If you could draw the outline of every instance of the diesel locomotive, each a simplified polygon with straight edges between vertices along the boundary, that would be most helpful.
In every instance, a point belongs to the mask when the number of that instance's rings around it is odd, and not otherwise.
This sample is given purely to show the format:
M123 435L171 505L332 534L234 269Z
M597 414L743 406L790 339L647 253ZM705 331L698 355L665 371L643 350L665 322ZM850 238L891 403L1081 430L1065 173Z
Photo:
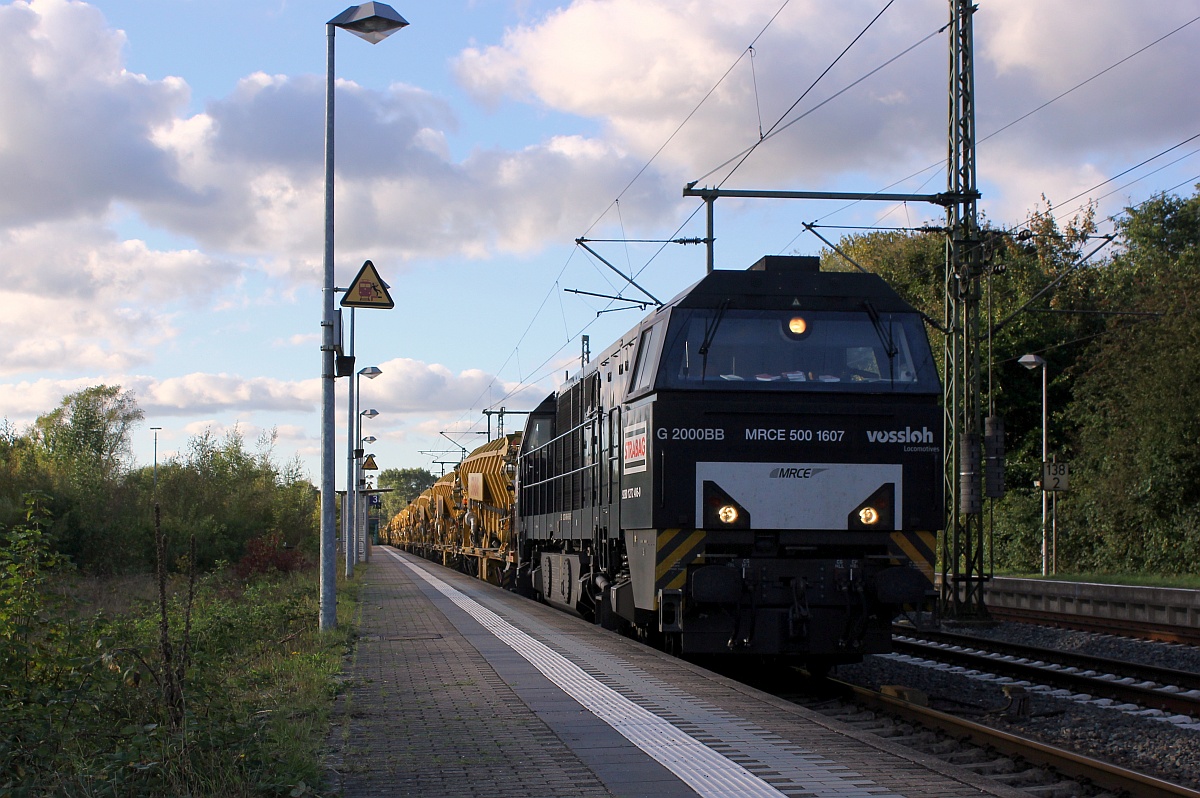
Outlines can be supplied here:
M458 495L422 497L388 526L388 542L431 556L617 630L635 633L677 653L792 657L817 670L890 650L890 623L903 609L931 599L936 534L944 526L941 385L921 315L876 275L821 271L818 258L767 256L744 271L716 270L647 316L530 412L524 431L492 443L492 485L470 475L470 456L460 469ZM492 533L483 529L483 512L493 514Z

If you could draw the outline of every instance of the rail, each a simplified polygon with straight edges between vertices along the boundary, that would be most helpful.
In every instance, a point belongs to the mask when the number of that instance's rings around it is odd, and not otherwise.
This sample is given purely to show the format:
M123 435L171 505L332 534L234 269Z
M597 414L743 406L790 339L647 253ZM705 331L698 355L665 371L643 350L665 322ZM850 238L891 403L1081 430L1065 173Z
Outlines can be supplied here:
M837 682L839 686L853 693L857 700L874 709L896 715L924 726L940 730L954 737L970 739L975 744L992 748L1008 756L1019 757L1027 761L1048 767L1071 778L1087 780L1105 789L1123 791L1141 798L1200 798L1200 791L1149 776L1003 731L992 729L977 723L849 683Z

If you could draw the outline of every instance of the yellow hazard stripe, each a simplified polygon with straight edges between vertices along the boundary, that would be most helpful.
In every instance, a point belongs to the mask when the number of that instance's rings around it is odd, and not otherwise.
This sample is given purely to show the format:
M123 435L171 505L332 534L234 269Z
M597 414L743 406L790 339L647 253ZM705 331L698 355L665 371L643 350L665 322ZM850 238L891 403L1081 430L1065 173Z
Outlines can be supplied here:
M916 532L903 532L893 533L891 537L893 553L901 554L914 563L932 583L934 575L934 566L937 536L935 532L920 531Z
M682 589L686 582L687 565L702 557L705 534L700 530L667 529L658 531L657 539L656 589Z

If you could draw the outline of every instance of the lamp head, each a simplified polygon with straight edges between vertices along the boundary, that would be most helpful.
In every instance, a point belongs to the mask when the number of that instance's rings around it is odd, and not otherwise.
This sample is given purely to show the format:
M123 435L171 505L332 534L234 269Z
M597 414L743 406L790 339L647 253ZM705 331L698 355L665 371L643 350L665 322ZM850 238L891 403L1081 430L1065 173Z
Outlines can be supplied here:
M370 379L374 379L383 373L382 370L375 366L371 366L361 369L358 373L359 375Z
M1027 354L1018 359L1018 363L1028 369L1032 369L1045 366L1045 360L1039 356L1034 354Z
M373 44L378 43L409 23L390 6L384 3L368 2L347 9L327 23L343 29Z
M361 411L361 415L367 418L373 418L379 415L379 413L376 409L372 408L367 410Z

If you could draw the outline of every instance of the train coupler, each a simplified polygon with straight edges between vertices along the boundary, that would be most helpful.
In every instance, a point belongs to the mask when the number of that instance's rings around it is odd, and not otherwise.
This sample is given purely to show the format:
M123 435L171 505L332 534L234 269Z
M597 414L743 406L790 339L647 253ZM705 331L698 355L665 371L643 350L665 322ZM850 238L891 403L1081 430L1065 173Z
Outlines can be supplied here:
M810 616L810 612L807 597L807 591L808 585L806 579L798 578L791 582L793 601L787 615L787 627L789 637L806 639L809 635L808 623Z

